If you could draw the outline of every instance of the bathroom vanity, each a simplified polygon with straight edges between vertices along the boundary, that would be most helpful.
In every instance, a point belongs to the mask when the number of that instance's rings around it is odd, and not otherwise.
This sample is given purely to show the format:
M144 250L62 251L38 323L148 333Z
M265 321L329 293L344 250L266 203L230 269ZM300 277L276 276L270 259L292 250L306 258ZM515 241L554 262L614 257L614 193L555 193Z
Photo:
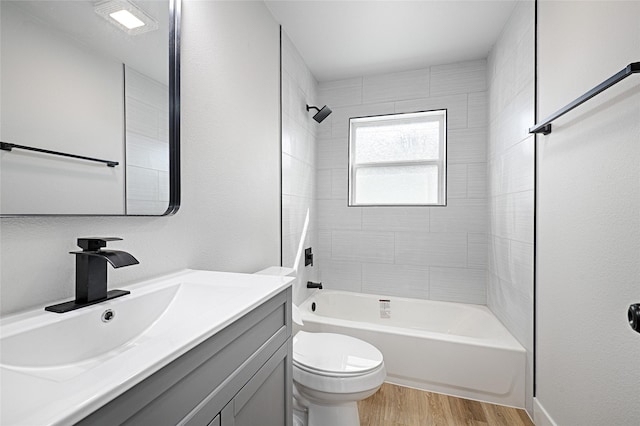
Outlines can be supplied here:
M170 276L128 287L131 295L65 314L37 311L2 319L0 323L2 337L0 375L2 391L1 421L2 425L23 424L66 424L93 425L133 424L174 425L253 425L260 418L260 425L291 425L292 380L291 375L291 278L283 277L196 271L184 271Z

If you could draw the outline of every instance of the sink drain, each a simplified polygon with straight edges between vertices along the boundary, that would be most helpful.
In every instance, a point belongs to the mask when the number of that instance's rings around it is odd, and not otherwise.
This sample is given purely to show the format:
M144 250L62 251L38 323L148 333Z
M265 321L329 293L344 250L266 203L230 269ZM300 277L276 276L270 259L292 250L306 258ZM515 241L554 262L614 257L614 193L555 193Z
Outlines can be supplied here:
M113 310L109 309L104 312L103 313L101 317L102 321L106 323L111 321L115 317L115 313Z

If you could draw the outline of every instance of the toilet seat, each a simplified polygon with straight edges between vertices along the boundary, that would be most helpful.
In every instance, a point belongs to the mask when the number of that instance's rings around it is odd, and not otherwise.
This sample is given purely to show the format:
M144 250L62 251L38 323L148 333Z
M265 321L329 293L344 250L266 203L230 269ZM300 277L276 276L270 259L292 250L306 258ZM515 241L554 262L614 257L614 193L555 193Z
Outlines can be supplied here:
M377 348L366 342L349 336L331 333L311 333L300 331L293 338L293 363L295 367L310 373L328 377L350 377L366 375L380 368L383 363L383 356Z

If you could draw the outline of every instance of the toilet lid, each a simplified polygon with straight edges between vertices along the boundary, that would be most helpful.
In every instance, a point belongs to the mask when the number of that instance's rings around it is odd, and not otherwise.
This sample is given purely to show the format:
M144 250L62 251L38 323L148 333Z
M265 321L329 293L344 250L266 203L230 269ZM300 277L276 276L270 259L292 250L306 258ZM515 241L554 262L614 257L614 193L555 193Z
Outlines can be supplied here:
M293 338L293 364L300 368L318 374L328 376L349 376L363 374L376 369L383 363L382 353L374 346L366 342L349 336L330 333L311 333L300 331Z

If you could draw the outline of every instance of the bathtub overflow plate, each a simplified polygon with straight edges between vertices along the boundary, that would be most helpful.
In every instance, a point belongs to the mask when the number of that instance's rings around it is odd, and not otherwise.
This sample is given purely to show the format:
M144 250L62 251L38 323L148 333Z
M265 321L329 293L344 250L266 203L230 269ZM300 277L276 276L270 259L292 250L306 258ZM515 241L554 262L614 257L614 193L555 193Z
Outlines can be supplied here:
M102 321L106 323L109 322L114 319L115 315L115 313L113 310L109 309L105 311L104 311L101 317Z

